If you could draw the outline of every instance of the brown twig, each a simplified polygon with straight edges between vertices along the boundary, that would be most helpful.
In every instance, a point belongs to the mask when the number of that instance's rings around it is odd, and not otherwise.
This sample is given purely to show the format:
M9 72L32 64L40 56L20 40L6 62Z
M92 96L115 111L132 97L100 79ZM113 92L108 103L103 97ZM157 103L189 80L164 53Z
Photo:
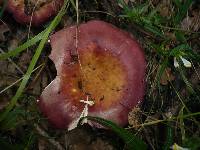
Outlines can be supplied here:
M50 137L43 129L39 127L40 126L36 124L34 125L37 132L44 137L48 137L45 139L48 139L49 144L50 142L54 147L55 145L56 150L65 150L61 145L60 143L55 140L56 139L50 138Z

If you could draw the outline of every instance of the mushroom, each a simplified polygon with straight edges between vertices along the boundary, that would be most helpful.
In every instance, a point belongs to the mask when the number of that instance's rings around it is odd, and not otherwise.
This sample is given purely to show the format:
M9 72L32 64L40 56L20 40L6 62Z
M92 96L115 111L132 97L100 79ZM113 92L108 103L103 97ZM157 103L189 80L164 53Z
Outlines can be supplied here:
M63 0L8 0L7 3L7 11L11 13L16 20L18 22L22 24L28 24L31 22L32 25L37 26L48 20L48 19L56 14L63 3Z
M54 63L57 70L57 76L43 91L38 101L40 109L52 124L57 128L69 128L80 116L85 107L84 100L88 99L90 102L94 102L94 105L88 106L88 116L94 116L101 117L105 119L110 120L121 126L127 125L128 121L128 114L131 109L143 100L145 85L144 81L146 64L143 51L135 39L130 36L127 32L123 31L112 25L102 21L94 20L78 25L80 26L72 26L61 30L52 35L50 39L52 50L50 58ZM96 125L89 122L92 125Z

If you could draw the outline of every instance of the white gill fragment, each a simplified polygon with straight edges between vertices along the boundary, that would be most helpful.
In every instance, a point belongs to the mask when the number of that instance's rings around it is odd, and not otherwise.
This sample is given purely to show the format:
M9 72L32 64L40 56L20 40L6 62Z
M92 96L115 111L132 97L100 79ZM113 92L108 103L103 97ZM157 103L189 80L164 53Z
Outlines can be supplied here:
M94 105L94 101L90 100L89 102L89 97L87 96L86 100L80 100L80 102L85 104L85 106L81 114L78 119L77 119L70 124L68 128L68 132L69 131L77 127L79 122L82 117L87 117L88 115L88 106L93 106ZM84 118L81 123L83 125L85 123L87 123L87 118Z
M181 56L180 57L181 59L185 67L186 67L190 68L191 66L191 62L190 62Z
M190 68L192 66L190 61L189 61L181 56L180 55L180 59L181 59L183 63L186 68ZM179 64L175 56L174 59L174 65L176 68L179 67Z
M191 150L188 148L184 148L175 143L170 147L172 150Z
M177 60L175 56L174 59L174 64L175 68L179 67L178 61Z

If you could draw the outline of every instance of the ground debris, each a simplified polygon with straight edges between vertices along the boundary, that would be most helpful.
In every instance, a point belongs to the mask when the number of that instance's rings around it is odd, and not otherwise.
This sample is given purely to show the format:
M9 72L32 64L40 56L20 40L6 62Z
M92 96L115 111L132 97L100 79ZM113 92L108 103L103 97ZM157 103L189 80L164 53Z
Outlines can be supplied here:
M22 29L17 29L17 31L16 32L12 32L12 36L10 40L8 42L8 48L6 49L10 50L13 50L19 46L25 39L27 36L27 31Z
M160 79L160 83L163 85L167 85L167 84L175 79L175 77L172 72L171 69L172 68L166 68L162 75Z
M194 31L194 32L199 30L200 28L200 10L198 9L199 10L194 10L193 9L192 14L191 16L187 15L183 20L181 23L181 27L183 30Z
M32 56L32 55L31 51L26 51L24 52L23 52L21 56L20 56L18 61L19 63L18 64L23 71L25 72L26 71L29 64L31 60Z
M133 110L129 112L128 119L129 124L132 128L137 129L139 128L141 123L142 123L141 118L142 112L140 108L138 107L136 107L132 109Z
M163 0L159 1L159 2L156 7L157 7L158 10L161 16L165 17L169 17L173 14L172 3L171 5L171 0Z
M91 130L91 128L87 125L85 125L83 126L72 130L66 134L66 148L69 150L104 150L117 150L111 143L110 139L105 137L104 139L103 136L98 136L96 135L97 133Z
M3 42L7 40L7 36L6 35L11 32L7 24L2 21L0 21L0 42Z

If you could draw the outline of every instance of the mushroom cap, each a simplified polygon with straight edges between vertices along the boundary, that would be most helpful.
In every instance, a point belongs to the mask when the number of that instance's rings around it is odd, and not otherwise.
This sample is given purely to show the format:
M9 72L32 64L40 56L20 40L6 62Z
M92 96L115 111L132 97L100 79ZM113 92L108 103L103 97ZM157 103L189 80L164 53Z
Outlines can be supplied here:
M57 14L59 10L63 3L63 0L43 0L41 3L41 7L37 8L37 1L35 1L35 5L33 6L27 6L25 5L24 1L26 0L8 0L6 10L12 14L16 21L22 24L28 24L31 22L32 25L34 26L38 26L49 19L51 17ZM31 10L30 14L25 13L26 10L27 9L31 9ZM33 1L34 0L30 0L30 2L29 3ZM34 10L34 11L32 14L32 10ZM26 9L25 8L26 6Z
M145 87L145 72L146 64L143 51L136 40L132 38L129 34L108 23L102 21L94 20L78 25L80 26L73 26L60 30L50 37L52 51L49 58L54 62L57 70L57 76L44 90L39 100L39 107L44 114L53 125L58 128L68 128L80 115L84 108L85 104L79 102L81 99L85 100L87 96L96 103L92 106L89 106L88 111L88 115L101 117L112 121L121 126L128 124L128 113L132 108L142 101ZM77 56L78 60L77 59L73 56Z

